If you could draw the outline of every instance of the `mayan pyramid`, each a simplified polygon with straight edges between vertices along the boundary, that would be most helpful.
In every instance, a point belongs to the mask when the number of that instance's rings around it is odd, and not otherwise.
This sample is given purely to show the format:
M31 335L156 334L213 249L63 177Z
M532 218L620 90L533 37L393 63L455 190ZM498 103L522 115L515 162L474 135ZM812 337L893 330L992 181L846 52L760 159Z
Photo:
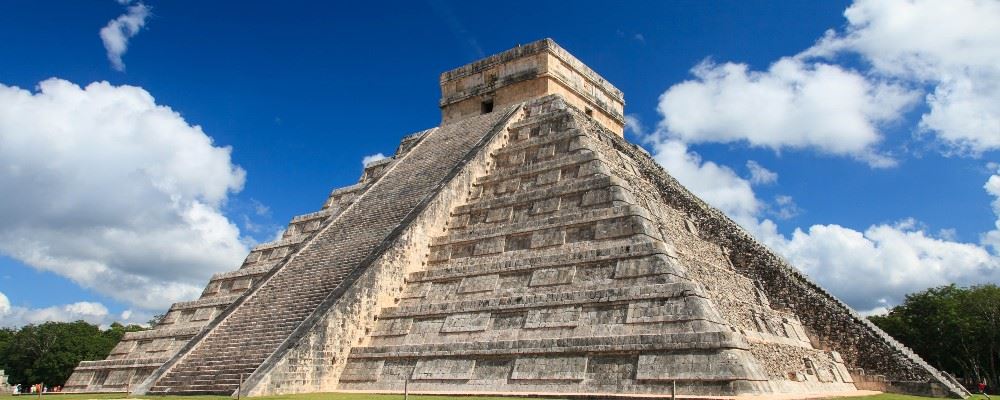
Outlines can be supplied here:
M412 393L583 394L669 394L676 384L677 395L832 394L868 389L962 398L962 388L805 277L721 213L687 191L640 148L623 139L623 93L548 38L512 49L440 75L442 125L404 137L393 157L367 165L358 184L333 191L320 211L293 218L281 240L254 248L240 269L214 276L199 300L175 304L153 330L127 334L106 360L81 362L65 388L74 391L131 391L138 394L271 394L335 391L401 392L406 385Z

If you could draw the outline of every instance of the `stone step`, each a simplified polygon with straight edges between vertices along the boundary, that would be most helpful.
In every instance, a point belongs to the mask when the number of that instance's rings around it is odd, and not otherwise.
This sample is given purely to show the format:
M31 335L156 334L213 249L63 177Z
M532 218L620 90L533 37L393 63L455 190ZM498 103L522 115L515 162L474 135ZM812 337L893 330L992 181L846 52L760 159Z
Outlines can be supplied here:
M678 282L672 283L589 290L575 290L571 287L565 291L537 294L530 294L438 303L430 303L411 306L386 307L378 318L383 319L409 317L420 317L466 313L509 311L534 308L550 308L581 305L629 302L640 300L669 299L692 296L708 299L708 297L701 285L693 282ZM693 318L704 319L704 316L694 315Z
M242 295L229 295L227 296L220 296L208 297L192 301L174 303L169 310L173 311L189 309L195 309L208 307L227 306L232 303Z
M515 273L479 274L461 278L460 280L440 281L436 283L415 283L406 286L400 297L401 301L398 306L410 306L415 304L438 303L475 300L525 295L536 295L570 291L581 291L650 285L689 281L683 268L673 260L663 255L617 260L596 264L534 269L529 273Z
M618 186L627 187L626 183L620 179L604 175L595 175L590 177L561 182L546 187L534 189L525 192L515 193L487 199L479 199L457 207L452 211L453 215L482 211L531 203L539 200L543 200L566 195L585 192L590 190L606 188L610 186Z
M552 128L541 123L542 126L536 125L532 127L521 128L512 133L510 142L505 146L496 152L496 155L508 154L514 152L523 151L532 148L550 144L560 141L571 140L581 136L586 136L586 132L576 128L570 127L565 127L559 130L541 129L533 135L530 134L532 128L538 127ZM522 139L522 135L529 135L530 137Z
M479 186L494 185L507 180L531 176L550 171L558 170L599 160L598 156L592 152L583 151L560 154L553 159L528 165L522 165L510 168L499 168L495 169L486 175L476 178L474 185Z
M597 242L586 242L570 243L557 247L504 252L503 254L469 258L451 259L446 262L434 265L430 269L411 273L406 280L414 282L450 279L470 275L498 273L504 271L518 271L572 264L603 261L614 259L654 254L664 254L676 259L676 252L666 243L643 234Z
M587 337L480 342L462 342L414 345L376 346L361 346L352 348L349 359L388 359L420 357L489 356L531 354L535 355L569 353L616 353L620 352L737 349L748 350L749 345L741 334L730 331L682 333L598 337Z
M501 236L512 235L567 226L584 224L632 216L639 216L649 220L653 219L646 210L640 207L632 205L623 205L619 206L591 209L579 209L559 210L549 214L538 215L536 219L520 222L506 223L499 226L483 227L477 227L451 233L445 236L433 237L430 242L430 246L439 246L474 241Z
M189 352L177 355L174 362L166 364L166 373L155 377L154 392L195 391L215 391L220 387L212 386L200 387L186 383L257 367L268 357L297 329L309 329L301 325L343 281L363 261L383 250L385 243L401 224L408 224L413 211L438 190L454 168L483 140L484 135L499 131L495 127L513 115L516 108L512 107L505 113L499 112L463 120L435 130L404 157L408 162L396 164L357 198L353 206L347 208L285 264L278 269L235 306L227 318L218 320Z

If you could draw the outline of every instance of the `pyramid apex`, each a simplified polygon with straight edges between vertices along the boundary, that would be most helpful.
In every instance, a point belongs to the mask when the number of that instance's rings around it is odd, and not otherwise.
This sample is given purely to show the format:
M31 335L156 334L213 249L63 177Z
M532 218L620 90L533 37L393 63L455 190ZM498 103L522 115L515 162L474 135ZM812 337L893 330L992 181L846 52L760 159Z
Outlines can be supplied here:
M552 38L544 38L527 44L521 45L442 73L440 77L441 93L442 125L473 116L491 112L519 102L552 94L560 95L570 104L582 110L608 129L621 135L624 127L624 97L621 91L559 45Z

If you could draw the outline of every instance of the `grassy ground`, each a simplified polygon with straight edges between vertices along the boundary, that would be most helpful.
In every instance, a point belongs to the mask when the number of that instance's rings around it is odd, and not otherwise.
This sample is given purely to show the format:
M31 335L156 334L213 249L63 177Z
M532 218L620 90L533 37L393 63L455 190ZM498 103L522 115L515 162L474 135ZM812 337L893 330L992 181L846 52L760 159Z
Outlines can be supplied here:
M403 396L397 395L359 394L339 393L315 393L311 394L288 395L257 397L252 400L401 400ZM42 395L46 400L80 400L103 399L126 399L124 392L118 394L72 394ZM410 400L459 400L463 399L472 400L527 400L527 398L495 397L477 397L437 396L409 395ZM229 396L139 396L134 398L156 400L230 400ZM20 396L0 395L1 400L32 400L37 399L37 395L24 395Z
M898 394L885 393L877 395L860 397L851 397L850 400L926 400L931 398ZM975 395L968 398L967 400L987 400L983 395ZM992 399L1000 400L995 394Z
M252 398L256 400L401 400L403 395L350 394L342 393L316 393L311 394L272 396ZM52 400L79 400L102 399L125 399L125 394L61 394L42 396ZM409 399L418 400L510 400L519 398L486 397L426 396L411 395ZM880 394L878 395L848 398L852 400L927 400L932 398L895 394ZM228 396L143 396L137 398L155 400L229 400ZM1 400L29 400L38 396L24 395L16 397L9 395L0 395ZM967 400L987 400L984 396L974 395ZM994 399L1000 400L999 393Z

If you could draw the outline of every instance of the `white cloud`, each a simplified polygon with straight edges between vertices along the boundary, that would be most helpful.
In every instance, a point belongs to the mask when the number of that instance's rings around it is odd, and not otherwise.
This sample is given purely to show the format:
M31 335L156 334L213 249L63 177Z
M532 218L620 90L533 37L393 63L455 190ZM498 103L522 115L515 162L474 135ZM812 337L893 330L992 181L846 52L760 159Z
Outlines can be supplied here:
M997 219L995 223L995 229L984 234L983 241L984 244L991 247L995 253L1000 254L1000 169L998 169L996 174L991 176L986 183L984 187L988 194L995 197L992 203L992 207Z
M11 312L11 305L9 300L6 295L2 292L0 292L0 319L7 315Z
M382 160L387 158L388 157L381 153L375 153L377 154L368 155L363 157L362 161L363 167L366 167L371 163Z
M643 136L645 131L640 120L638 116L633 114L629 114L624 117L625 122L624 129L625 131L630 132L636 135Z
M823 153L855 157L876 167L893 166L893 159L879 150L885 125L899 119L922 95L928 110L913 127L915 133L929 134L938 139L947 154L977 155L1000 147L1000 80L1000 2L988 0L858 0L844 12L848 23L843 32L831 30L813 46L794 56L780 58L765 71L751 71L746 64L703 62L692 69L695 79L674 85L661 96L659 110L664 116L661 129L686 143L713 142L745 142L753 146L775 149L813 149ZM843 55L859 56L865 67L858 71L840 62Z
M778 174L762 166L754 160L747 160L746 166L750 173L750 182L756 185L761 184L772 184L776 182L778 178Z
M776 62L766 71L751 71L746 64L702 62L691 71L696 79L674 85L660 96L658 110L663 117L659 127L664 134L689 143L714 142L745 142L753 146L774 149L812 149L829 154L853 156L875 166L893 165L891 159L876 152L875 147L882 139L879 129L880 125L897 120L915 98L915 94L898 85L870 82L862 75L835 65L819 63L806 63L798 59L785 57Z
M108 321L109 312L104 305L94 302L79 302L58 306L54 306L43 308L31 308L12 306L6 295L0 291L0 327L18 327L29 324L35 324L48 321L67 322L82 320L92 323L106 325L114 321Z
M721 210L745 226L754 224L761 206L752 189L750 182L740 177L731 168L708 161L703 161L698 154L688 149L687 145L680 141L672 139L661 140L657 139L653 142L653 156L669 173L702 199Z
M906 294L951 282L964 285L1000 281L1000 173L991 177L985 187L988 193L996 197L993 204L997 220L997 228L982 243L997 246L992 254L985 245L958 242L949 238L930 235L914 220L906 220L893 224L875 224L862 231L834 224L817 224L805 229L797 229L788 237L778 232L776 224L762 216L766 210L780 218L782 212L798 212L794 202L789 196L777 196L773 205L765 204L758 199L749 180L740 177L729 168L704 160L679 140L667 140L653 135L646 138L652 140L653 156L668 172L705 201L720 209L768 246L780 254L826 289L866 315L883 312L889 307L901 303Z
M874 75L930 85L933 89L926 99L929 111L921 117L920 128L932 133L956 151L976 153L1000 148L1000 94L1000 2L989 0L858 0L844 12L848 25L843 34L831 31L815 46L805 52L804 56L829 57L844 53L857 53L871 63Z
M764 71L752 71L746 64L704 62L693 68L694 79L674 85L661 95L658 110L662 117L655 133L644 135L639 124L627 124L653 147L655 159L696 194L723 211L826 288L863 313L879 313L902 301L906 293L948 283L971 284L1000 281L1000 170L994 162L987 165L994 173L983 186L993 199L996 228L983 234L979 244L958 242L953 229L941 229L938 235L929 234L912 219L890 224L875 224L861 231L835 224L819 224L794 231L789 238L778 232L776 223L762 216L790 217L799 211L791 197L777 195L773 205L758 200L751 184L767 183L768 177L754 172L755 164L747 163L750 178L741 178L725 167L703 160L687 147L689 143L745 143L778 151L785 149L811 149L821 153L854 157L876 168L896 163L880 145L885 125L898 121L923 94L928 111L912 124L915 132L936 137L948 154L976 155L1000 148L1000 42L1000 2L985 0L858 0L844 13L849 23L843 32L829 31L816 45L796 55L781 58ZM860 58L862 69L846 67L840 61Z
M245 172L231 163L229 148L215 146L199 126L189 125L177 112L158 104L143 88L94 83L83 88L57 78L41 82L36 93L0 84L0 186L6 191L0 202L0 252L35 268L64 276L82 286L143 309L164 309L172 302L196 298L210 274L235 268L248 251L237 227L219 211L229 194L242 189Z
M150 8L141 3L127 7L127 12L108 22L106 26L101 29L99 33L107 53L107 56L112 65L116 70L123 71L125 66L122 60L122 55L127 51L130 38L134 37L145 24L150 14ZM124 5L129 3L126 1L119 0L119 3Z
M783 195L775 196L774 205L769 211L769 213L779 219L784 220L792 218L800 214L801 210L791 196Z
M868 310L883 306L879 300L884 299L890 305L901 304L905 294L950 283L966 284L996 282L1000 277L1000 260L979 245L952 241L933 237L917 227L911 219L890 225L882 224L874 225L862 232L837 225L814 225L806 230L796 229L790 239L779 238L777 249L797 267L857 309Z

